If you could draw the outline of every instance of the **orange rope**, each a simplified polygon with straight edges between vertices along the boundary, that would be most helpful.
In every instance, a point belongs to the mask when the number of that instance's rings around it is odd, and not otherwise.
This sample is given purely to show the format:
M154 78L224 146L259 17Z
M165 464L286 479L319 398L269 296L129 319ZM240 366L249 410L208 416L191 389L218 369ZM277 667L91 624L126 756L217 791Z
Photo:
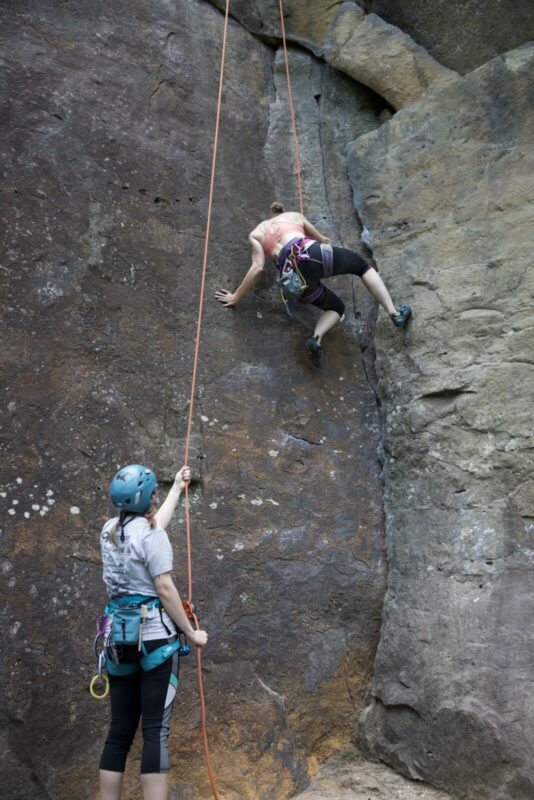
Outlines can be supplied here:
M201 279L192 379L185 449L184 463L188 464L194 404L196 389L204 298L212 211L221 110L225 59L230 0L226 0L218 95L212 161L203 261ZM215 779L213 774L208 744L206 720L206 708L203 685L202 672L202 650L197 648L197 667L201 713L201 724L205 758L211 789L215 800L219 800ZM192 603L192 568L190 522L190 510L188 486L186 483L185 494L185 507L188 574L188 599L187 604L191 609ZM197 618L193 611L192 616L196 629L200 627Z
M288 57L286 41L284 19L283 0L279 0L280 18L283 47L287 81L289 105L292 124L293 139L294 141L298 191L299 195L300 213L304 215L301 169L297 131L292 92Z

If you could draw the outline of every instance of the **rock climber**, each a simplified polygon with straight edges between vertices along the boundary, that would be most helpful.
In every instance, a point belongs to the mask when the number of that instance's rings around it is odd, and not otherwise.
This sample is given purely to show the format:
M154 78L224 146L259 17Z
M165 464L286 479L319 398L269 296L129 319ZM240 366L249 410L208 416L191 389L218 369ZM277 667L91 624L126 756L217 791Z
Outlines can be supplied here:
M141 465L134 464L121 468L110 483L110 500L121 513L104 524L100 537L103 566L103 577L110 600L106 608L110 629L105 652L110 685L111 723L100 761L100 800L120 800L126 759L141 717L143 740L141 764L141 783L145 800L167 800L167 787L169 722L178 681L180 631L199 648L207 643L207 632L192 627L172 578L173 552L166 530L186 483L191 477L190 469L185 466L178 471L164 503L158 509L158 489L154 472ZM128 625L136 623L133 643L116 645L122 638L129 642Z
M279 281L284 296L284 279L288 277L292 285L288 290L298 297L299 302L316 305L322 312L316 324L314 332L305 342L306 349L314 365L319 366L322 355L322 340L325 334L339 322L344 313L344 305L341 299L321 282L323 278L346 274L358 275L371 295L387 311L396 327L401 328L407 325L412 313L409 305L396 306L376 269L359 255L348 249L332 245L303 215L297 212L285 212L282 203L274 202L271 206L274 217L260 223L249 235L252 252L252 264L238 288L233 292L222 290L216 291L215 298L225 307L235 306L256 284L264 270L265 256L272 258L282 275ZM294 280L299 284L295 291Z

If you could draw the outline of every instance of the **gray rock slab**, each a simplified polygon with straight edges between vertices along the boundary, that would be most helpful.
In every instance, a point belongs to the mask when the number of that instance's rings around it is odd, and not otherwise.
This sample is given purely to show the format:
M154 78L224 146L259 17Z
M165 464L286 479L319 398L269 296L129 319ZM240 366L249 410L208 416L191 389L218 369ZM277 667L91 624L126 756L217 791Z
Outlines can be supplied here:
M435 59L446 66L463 74L480 66L496 56L534 39L534 16L531 0L432 0L431 4L419 0L364 0L361 4L368 13L375 13L408 34L429 51Z
M409 780L397 774L386 765L367 761L350 750L326 763L314 777L306 790L295 796L294 800L447 800L452 796L423 782Z
M416 315L410 328L400 336L381 315L377 330L377 366L385 409L385 493L389 575L381 639L376 662L372 702L362 720L362 740L369 752L410 777L424 779L468 799L515 800L531 797L533 776L529 734L534 724L534 706L531 701L534 655L530 624L534 608L532 529L532 439L531 406L534 363L531 315L534 287L532 256L534 117L532 101L534 45L527 45L495 59L452 85L434 90L376 131L360 138L353 146L350 163L356 206L373 242L374 253L397 301L411 304Z

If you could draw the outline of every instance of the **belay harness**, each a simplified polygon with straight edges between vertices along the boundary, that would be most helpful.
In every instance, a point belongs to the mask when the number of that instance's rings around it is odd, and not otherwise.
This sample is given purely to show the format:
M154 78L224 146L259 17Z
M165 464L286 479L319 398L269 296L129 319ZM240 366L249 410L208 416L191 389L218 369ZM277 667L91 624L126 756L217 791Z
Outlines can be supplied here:
M312 303L320 297L324 290L324 286L320 281L318 288L306 295L302 293L309 287L299 268L299 264L304 261L314 261L321 263L316 259L311 259L308 250L311 245L315 243L315 239L305 237L294 239L284 245L277 258L277 266L280 272L278 283L284 304L290 316L289 300L294 299L307 304ZM333 250L331 245L320 243L325 279L331 277L333 273Z
M150 609L158 609L162 622L170 638L172 633L163 621L163 607L160 598L136 595L112 598L105 607L103 615L97 619L97 632L94 644L94 649L98 664L98 672L91 681L90 692L95 699L103 699L109 692L109 682L103 670L114 676L123 676L131 674L139 670L148 671L158 666L176 653L180 656L188 655L190 648L185 639L184 634L180 633L176 641L167 643L148 653L142 638L144 624ZM138 650L144 654L137 663L120 663L118 648L124 645L138 645ZM97 693L95 687L99 680L105 685L101 694ZM102 637L104 646L99 653L99 641Z

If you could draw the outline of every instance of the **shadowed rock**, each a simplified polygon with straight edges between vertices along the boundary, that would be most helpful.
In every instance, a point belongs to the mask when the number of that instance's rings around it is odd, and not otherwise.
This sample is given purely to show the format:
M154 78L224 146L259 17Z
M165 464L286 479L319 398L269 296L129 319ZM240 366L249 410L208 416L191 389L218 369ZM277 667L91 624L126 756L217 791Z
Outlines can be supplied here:
M108 481L120 462L147 462L166 483L183 456L211 156L222 29L221 14L209 5L184 1L152 6L145 3L20 3L3 11L4 90L2 214L5 287L2 363L6 376L4 490L8 509L1 539L3 648L1 709L3 742L2 796L5 800L95 798L98 755L107 729L108 707L91 700L86 687L95 667L92 651L94 619L104 603L98 540L102 519L111 512L106 496ZM325 344L325 367L318 372L309 364L302 345L317 314L310 308L287 318L270 267L256 292L231 312L213 301L214 289L235 287L249 265L248 231L265 215L275 195L290 205L295 198L293 151L284 77L276 52L231 21L192 455L195 481L192 487L194 596L211 639L204 656L210 739L221 794L242 798L285 798L306 783L309 758L324 759L349 742L365 698L378 635L385 576L378 407L366 373L357 335L367 344L374 317L373 305L354 296L350 278L335 282L347 305L347 320ZM340 241L357 245L359 232L344 160L348 142L377 126L381 107L370 93L309 54L291 52L304 174L305 205L310 218ZM171 790L177 796L209 797L200 734L193 658L183 661L171 735ZM182 508L172 527L178 587L185 592L186 574ZM125 794L138 792L139 741L127 770Z

